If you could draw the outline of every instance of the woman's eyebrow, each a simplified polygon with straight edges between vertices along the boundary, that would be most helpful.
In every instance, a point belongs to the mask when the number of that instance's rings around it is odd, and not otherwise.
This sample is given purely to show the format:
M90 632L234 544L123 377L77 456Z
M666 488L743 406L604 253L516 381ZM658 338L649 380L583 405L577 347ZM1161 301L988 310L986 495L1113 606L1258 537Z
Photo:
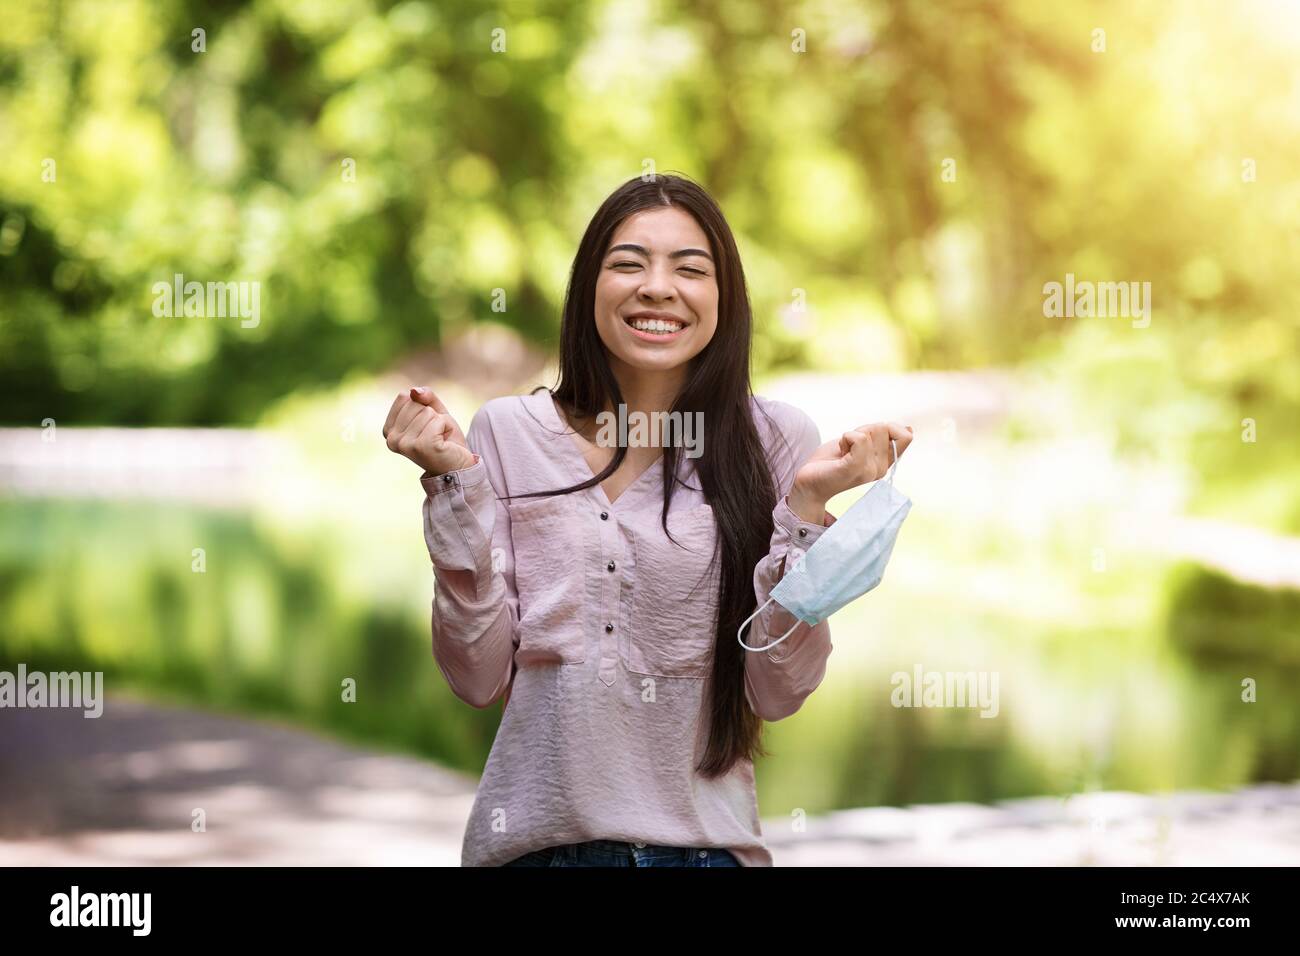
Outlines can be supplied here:
M704 250L693 248L687 248L678 250L669 254L669 259L674 259L692 256L701 256L713 262L712 257ZM648 259L650 256L649 250L637 244L623 243L610 248L607 255L620 250L625 250L637 253Z

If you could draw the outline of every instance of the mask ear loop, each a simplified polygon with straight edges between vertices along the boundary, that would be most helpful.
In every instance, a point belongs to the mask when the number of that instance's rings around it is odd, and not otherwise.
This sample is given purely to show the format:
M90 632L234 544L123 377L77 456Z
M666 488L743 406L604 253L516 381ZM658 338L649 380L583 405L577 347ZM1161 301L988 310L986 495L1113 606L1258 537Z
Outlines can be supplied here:
M745 627L769 604L775 599L770 598L744 621L738 629L737 638L741 646L748 651L760 651L767 650L779 644L792 634L802 621L796 619L795 624L781 637L765 646L755 647L746 644L741 637Z
M891 438L891 449L893 456L893 460L885 478L892 486L893 483L893 477L897 467L898 459L895 439Z

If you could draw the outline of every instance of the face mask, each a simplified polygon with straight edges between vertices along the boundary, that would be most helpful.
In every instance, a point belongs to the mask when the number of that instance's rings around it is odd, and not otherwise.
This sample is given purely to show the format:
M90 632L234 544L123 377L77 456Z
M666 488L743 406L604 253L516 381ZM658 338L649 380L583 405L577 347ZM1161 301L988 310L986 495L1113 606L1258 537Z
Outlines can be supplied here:
M911 507L911 501L893 487L893 477L897 463L896 441L891 439L894 460L885 478L877 481L842 517L836 520L786 573L772 590L769 599L742 623L737 634L741 646L750 651L768 651L791 635L801 621L811 626L819 623L856 598L875 588L881 581L899 530ZM750 647L741 636L746 626L772 601L776 601L799 620L781 637L762 647Z

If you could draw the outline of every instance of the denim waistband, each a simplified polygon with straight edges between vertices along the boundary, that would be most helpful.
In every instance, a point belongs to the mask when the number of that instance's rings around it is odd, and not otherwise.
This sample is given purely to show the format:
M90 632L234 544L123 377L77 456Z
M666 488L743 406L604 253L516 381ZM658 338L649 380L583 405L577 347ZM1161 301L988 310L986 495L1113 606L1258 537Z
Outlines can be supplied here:
M596 839L566 846L561 849L572 857L578 855L604 855L630 858L635 856L667 859L680 857L686 860L692 860L698 857L722 854L732 856L729 851L718 849L694 846L661 845L606 839Z
M634 849L639 849L665 851L680 851L690 849L685 847L658 845L606 839L598 839L583 842L575 845L582 847L613 852L630 852Z
M556 845L528 853L504 865L539 866L686 866L700 867L723 866L737 867L742 865L732 852L723 848L671 846L606 839L597 839L569 844Z

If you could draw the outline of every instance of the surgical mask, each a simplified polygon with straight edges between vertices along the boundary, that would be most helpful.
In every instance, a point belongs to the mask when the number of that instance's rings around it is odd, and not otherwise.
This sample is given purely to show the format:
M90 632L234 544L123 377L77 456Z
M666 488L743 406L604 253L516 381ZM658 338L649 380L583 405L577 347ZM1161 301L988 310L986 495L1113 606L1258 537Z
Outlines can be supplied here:
M743 622L737 633L738 642L748 651L770 650L791 635L801 621L811 626L819 623L856 598L875 588L881 581L899 530L911 507L911 501L893 486L893 477L897 464L896 440L891 439L893 461L885 477L877 481L846 513L823 532L808 550L786 573L771 591L769 599ZM780 638L762 647L746 645L741 636L746 626L773 600L797 618L795 624Z

